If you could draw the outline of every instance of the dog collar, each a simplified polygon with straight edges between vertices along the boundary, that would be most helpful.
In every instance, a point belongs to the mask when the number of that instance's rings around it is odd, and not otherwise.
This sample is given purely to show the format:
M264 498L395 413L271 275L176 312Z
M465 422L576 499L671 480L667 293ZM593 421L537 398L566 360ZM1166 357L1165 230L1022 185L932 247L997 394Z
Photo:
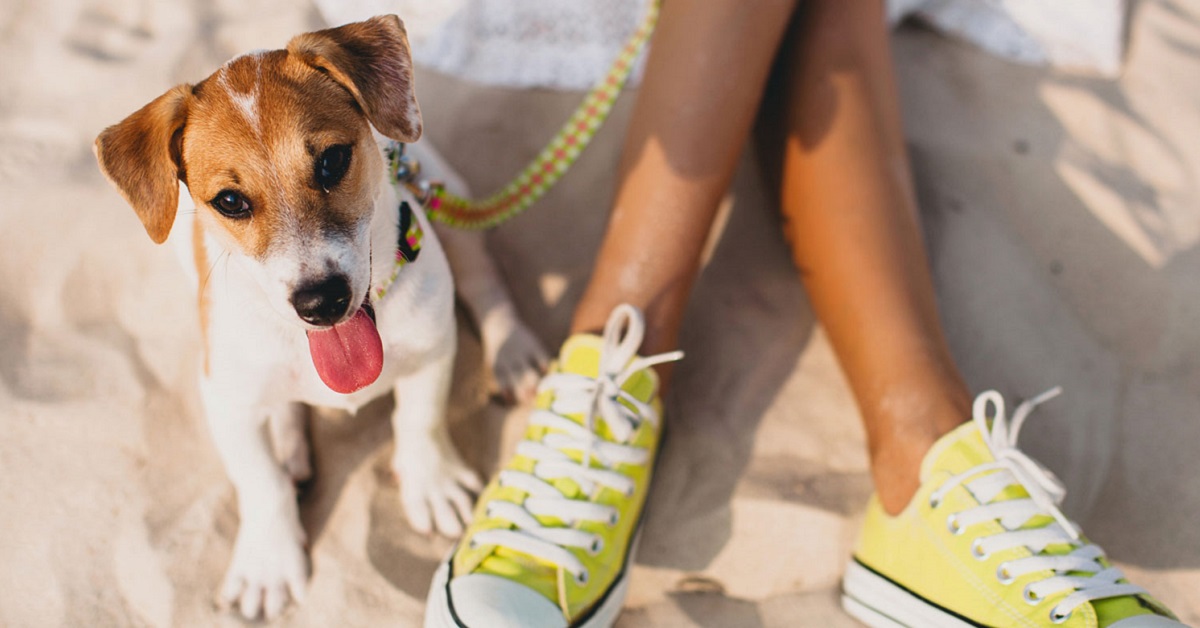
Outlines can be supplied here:
M402 201L399 206L399 220L398 239L395 254L395 261L390 275L375 291L376 300L382 299L395 281L403 267L416 260L420 252L423 239L423 230L412 209L407 201Z

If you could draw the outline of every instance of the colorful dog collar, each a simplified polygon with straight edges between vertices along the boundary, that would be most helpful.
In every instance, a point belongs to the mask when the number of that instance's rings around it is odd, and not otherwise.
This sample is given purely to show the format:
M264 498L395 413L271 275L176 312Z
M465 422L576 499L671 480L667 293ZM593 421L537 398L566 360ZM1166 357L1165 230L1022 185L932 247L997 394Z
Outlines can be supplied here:
M404 266L416 260L420 252L423 239L423 230L411 207L406 201L401 201L399 208L399 223L398 238L395 255L395 260L392 271L383 284L376 289L375 294L376 300L382 299L387 293Z

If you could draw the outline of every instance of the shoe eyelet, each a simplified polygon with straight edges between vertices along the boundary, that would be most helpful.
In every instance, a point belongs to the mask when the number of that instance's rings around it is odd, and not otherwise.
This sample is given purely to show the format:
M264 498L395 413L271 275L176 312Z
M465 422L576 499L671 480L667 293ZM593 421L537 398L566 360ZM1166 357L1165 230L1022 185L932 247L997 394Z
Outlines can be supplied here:
M627 498L632 498L636 491L636 487L631 485L629 488L624 491L624 496Z
M982 539L975 539L972 543L970 549L972 556L978 560L983 561L987 559L990 555L982 550Z
M594 538L592 544L588 548L588 553L592 556L596 556L603 550L604 546L604 540L598 536Z
M1067 621L1072 615L1073 611L1065 613L1060 613L1057 606L1050 611L1049 617L1052 623L1057 624L1061 624Z
M1003 563L998 566L996 573L997 580L1003 585L1009 585L1015 580L1015 576L1013 576L1009 570L1008 563Z
M929 504L930 509L936 509L940 507L942 501L936 493L930 495Z
M471 538L467 544L469 550L474 550L478 549L479 545L478 541L474 538Z
M610 515L606 523L607 526L611 528L616 526L619 523L620 515L619 511L613 510Z
M1029 605L1034 606L1040 604L1044 599L1035 592L1031 590L1030 585L1027 585L1023 591L1023 598Z
M589 573L586 569L575 575L574 580L576 585L582 587L587 585L590 578Z
M947 517L946 522L947 528L952 535L961 535L965 528L959 525L957 515L952 514Z

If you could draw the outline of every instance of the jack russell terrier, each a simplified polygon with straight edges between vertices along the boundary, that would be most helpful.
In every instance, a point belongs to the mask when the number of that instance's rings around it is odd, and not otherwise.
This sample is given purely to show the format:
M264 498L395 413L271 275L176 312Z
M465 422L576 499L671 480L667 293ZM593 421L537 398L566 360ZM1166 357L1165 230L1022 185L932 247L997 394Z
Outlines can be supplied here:
M154 243L172 239L196 283L204 353L199 389L214 442L236 491L241 523L219 600L249 618L277 616L290 600L303 599L309 566L293 483L311 475L302 403L354 411L392 389L396 397L392 420L396 443L392 466L402 482L401 501L413 529L460 535L481 484L452 447L444 420L456 339L451 266L457 275L459 292L480 325L486 358L501 386L517 397L529 397L546 356L534 336L521 324L478 234L434 230L416 200L389 180L381 147L387 139L415 143L422 131L406 31L397 16L384 16L294 37L285 48L236 57L200 83L175 87L99 136L94 146L100 167L134 209ZM464 193L463 186L433 152L415 145L424 167Z

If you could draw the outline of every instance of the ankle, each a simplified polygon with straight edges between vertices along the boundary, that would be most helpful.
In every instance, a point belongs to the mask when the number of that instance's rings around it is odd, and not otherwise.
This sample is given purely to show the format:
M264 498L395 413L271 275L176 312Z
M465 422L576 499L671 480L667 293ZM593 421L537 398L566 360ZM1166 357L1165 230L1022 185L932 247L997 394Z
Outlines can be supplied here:
M961 424L969 415L968 401L946 397L938 402L900 407L892 404L887 414L877 413L867 419L872 474L878 496L885 511L891 515L896 515L906 507L921 484L920 472L925 456L938 440Z
M898 515L910 502L920 486L920 467L925 455L935 441L914 440L903 445L895 444L871 452L871 470L876 493L885 512L893 516Z

